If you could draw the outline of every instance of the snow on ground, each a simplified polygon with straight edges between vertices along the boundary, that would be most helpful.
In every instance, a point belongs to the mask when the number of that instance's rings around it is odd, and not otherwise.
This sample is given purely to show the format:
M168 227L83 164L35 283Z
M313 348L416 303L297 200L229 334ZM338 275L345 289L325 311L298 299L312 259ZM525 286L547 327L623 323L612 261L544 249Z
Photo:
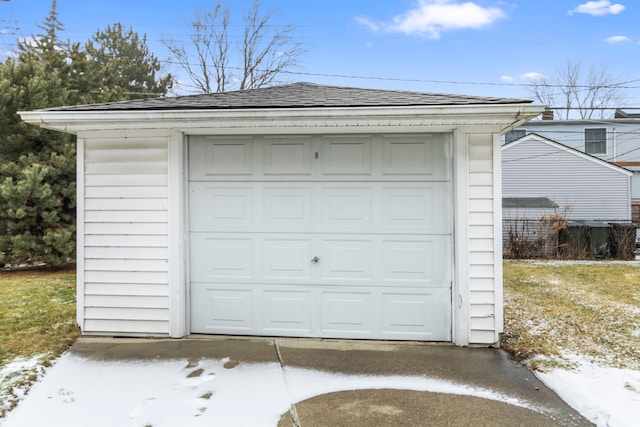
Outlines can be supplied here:
M535 408L522 401L491 391L424 377L344 375L287 367L283 371L277 363L237 364L227 359L219 360L204 359L190 364L186 360L130 362L98 362L66 354L50 369L41 381L35 384L19 406L0 422L1 427L20 427L29 425L66 426L120 426L139 427L232 425L239 426L275 426L281 414L289 411L291 402L297 402L327 393L346 390L391 388L467 395L496 400L543 412L545 408ZM578 368L573 370L557 369L537 375L573 407L599 426L637 426L637 410L640 406L640 371L616 369L598 366L578 357L573 357ZM34 361L21 361L1 369L2 373L30 367Z
M11 404L23 397L28 390L31 382L26 379L30 376L38 376L42 374L44 369L41 365L42 356L37 355L29 359L23 358L18 358L12 362L0 367L0 413L4 410L8 410Z
M567 358L577 367L571 370L559 368L554 369L546 373L536 372L536 374L548 387L552 389L566 402L588 419L600 427L630 427L639 425L640 395L640 370L620 369L604 366L587 360L580 356L574 355Z
M1 425L5 427L35 425L60 426L154 426L245 425L275 425L280 413L286 412L289 407L280 367L275 364L261 366L241 365L232 370L224 368L225 360L204 360L189 369L186 361L122 362L100 362L88 360L65 354L38 384L33 386L28 395Z
M496 400L540 411L524 402L495 392L423 377L343 375L288 367L282 370L278 363L234 364L227 359L219 360L205 359L189 366L187 361L103 362L92 361L68 354L63 356L32 389L20 404L0 425L4 427L32 426L122 426L139 427L232 425L237 426L276 426L281 415L289 411L291 402L297 402L319 395L343 390L388 388L461 394Z

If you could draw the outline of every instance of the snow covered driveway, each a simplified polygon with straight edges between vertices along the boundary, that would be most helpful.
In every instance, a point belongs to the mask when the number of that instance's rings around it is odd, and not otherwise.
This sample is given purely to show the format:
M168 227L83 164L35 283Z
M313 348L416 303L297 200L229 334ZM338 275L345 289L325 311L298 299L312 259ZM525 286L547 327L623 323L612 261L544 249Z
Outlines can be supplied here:
M452 347L381 343L329 343L322 341L290 341L280 349L276 340L129 340L127 344L85 342L82 338L70 353L63 355L1 424L5 427L37 426L94 427L128 426L132 427L195 426L276 426L281 416L290 412L292 405L329 393L353 390L408 390L438 393L448 407L446 396L478 397L493 419L500 404L524 413L525 420L542 418L551 424L585 425L584 421L546 388L525 368L508 361L501 352L489 349L466 349ZM138 360L113 358L125 352L144 355ZM93 351L97 357L87 357L81 350ZM185 352L185 358L163 357ZM291 362L283 365L277 359ZM472 413L466 405L465 413ZM231 356L220 357L224 352Z

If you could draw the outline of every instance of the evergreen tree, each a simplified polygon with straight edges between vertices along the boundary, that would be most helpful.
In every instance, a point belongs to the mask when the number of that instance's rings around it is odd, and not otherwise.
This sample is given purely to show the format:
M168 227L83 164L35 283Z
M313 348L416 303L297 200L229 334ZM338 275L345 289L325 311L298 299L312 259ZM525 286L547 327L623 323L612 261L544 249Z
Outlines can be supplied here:
M156 77L161 69L159 61L150 51L146 43L146 35L141 37L131 28L125 31L121 23L117 23L112 26L108 26L104 31L98 31L86 45L89 67L87 74L92 80L98 93L101 102L148 97L156 97L165 95L172 85L173 80L170 74L160 78Z
M59 35L64 28L58 19L56 0L52 0L51 10L39 28L43 31L28 42L19 43L19 57L0 64L0 265L12 265L44 263L51 266L61 266L74 258L75 244L75 179L76 159L75 138L67 134L51 131L23 123L16 112L66 105L122 100L143 97L145 93L164 95L171 86L171 76L156 77L160 70L159 62L146 46L146 37L140 37L131 29L124 33L120 23L99 32L86 44L63 42Z
M75 236L75 146L70 135L44 130L21 122L17 114L19 110L59 105L64 97L58 77L49 75L46 67L33 55L22 55L18 62L10 60L0 67L0 226L3 231L0 235L0 263L13 265L43 263L53 266L65 265L73 256Z

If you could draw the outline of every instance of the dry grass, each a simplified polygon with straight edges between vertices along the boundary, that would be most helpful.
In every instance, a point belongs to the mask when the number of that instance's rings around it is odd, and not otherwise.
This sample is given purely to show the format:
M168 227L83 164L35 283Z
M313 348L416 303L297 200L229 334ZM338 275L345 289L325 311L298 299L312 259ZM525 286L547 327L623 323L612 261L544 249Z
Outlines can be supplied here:
M70 270L53 272L44 270L32 271L0 272L0 338L0 370L8 363L18 359L28 359L37 358L39 366L10 373L0 381L0 418L15 405L22 390L26 390L42 371L42 366L46 366L68 348L75 340L79 333L75 320L75 274Z
M589 262L536 262L506 261L504 265L505 301L505 332L501 345L515 358L527 361L535 370L558 365L571 366L570 355L580 354L613 366L640 369L640 267L639 263ZM79 332L75 322L75 276L72 271L50 272L46 271L0 272L0 368L17 358L38 358L39 366L4 379L0 387L0 420L18 401L20 392L26 390L42 371L42 367L62 353L77 337Z
M528 361L534 369L542 369L556 365L571 366L570 356L574 354L584 355L595 361L618 367L640 369L640 267L639 263L587 262L532 262L504 261L505 311L505 332L502 342L502 347L515 358Z

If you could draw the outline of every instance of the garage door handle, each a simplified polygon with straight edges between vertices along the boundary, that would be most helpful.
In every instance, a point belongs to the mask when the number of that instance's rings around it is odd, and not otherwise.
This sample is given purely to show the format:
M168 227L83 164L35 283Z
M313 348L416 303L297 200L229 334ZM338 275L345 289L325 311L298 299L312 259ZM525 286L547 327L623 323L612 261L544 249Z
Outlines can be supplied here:
M315 256L312 260L311 258L311 262L316 263L318 263L320 259L319 257Z

